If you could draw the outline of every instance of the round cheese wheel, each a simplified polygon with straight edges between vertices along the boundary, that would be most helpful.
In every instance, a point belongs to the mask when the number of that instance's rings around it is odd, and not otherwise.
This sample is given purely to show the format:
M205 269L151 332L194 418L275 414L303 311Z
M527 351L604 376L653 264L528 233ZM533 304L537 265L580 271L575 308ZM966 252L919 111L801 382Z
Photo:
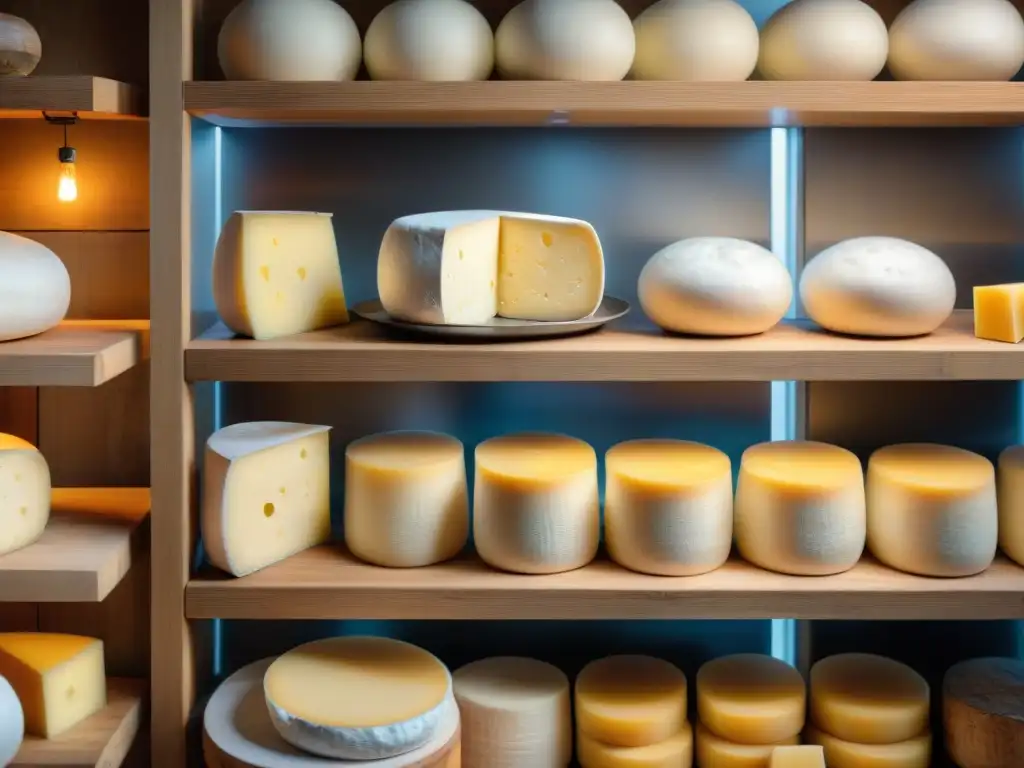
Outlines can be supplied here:
M756 23L743 6L733 0L660 0L639 15L634 22L636 52L632 70L633 78L641 80L707 81L745 81L752 73L757 63L759 40Z
M931 333L947 320L953 310L956 297L956 285L952 274L943 260L932 252L912 242L890 237L861 237L840 242L822 251L805 266L800 281L800 297L808 316L822 327L834 332L877 337L907 337Z
M816 728L839 739L860 744L895 744L916 738L928 730L930 686L922 676L905 664L882 656L860 653L844 653L823 658L813 665L810 672L810 720Z
M1019 564L1024 565L1024 445L1010 446L1001 453L998 460L997 495L999 546L1006 555Z
M998 516L995 471L991 462L978 454L951 446L927 444L901 444L878 449L869 459L867 477L867 547L877 559L893 568L920 575L943 577L968 576L985 570L993 561L998 543Z
M42 53L41 40L35 28L25 19L6 13L0 13L0 76L13 75L25 76L31 74L39 63Z
M504 79L527 80L620 81L627 75L633 63L635 51L634 31L628 14L613 0L524 0L510 10L499 24L495 37L495 52L498 71Z
M931 765L932 735L927 732L902 742L887 744L864 744L842 740L813 727L808 727L804 733L804 742L823 746L827 768L901 768L927 768Z
M889 69L897 80L969 81L1008 81L1024 66L1024 22L1019 11L1007 0L914 0L896 17L889 31Z
M883 19L872 7L860 0L792 0L773 14L762 29L758 69L765 78L771 80L844 81L870 81L879 75L885 65L888 52L888 33Z
M947 751L959 767L968 768L1014 767L1024 765L1024 662L1014 658L977 658L958 663L946 672L943 682L943 721Z
M369 76L374 80L448 81L487 80L495 63L493 33L485 17L466 0L396 0L379 12L367 30L364 42L364 57Z
M792 278L780 259L768 250L752 242L725 237L696 237L674 243L653 255L641 272L638 284L639 300L644 311L653 322L668 331L709 336L738 336L762 333L776 325L786 313L792 298Z
M19 700L13 688L5 678L0 675L0 766L5 766L12 762L20 747L24 737L24 720L23 711Z
M806 702L806 685L800 672L785 662L763 654L734 654L707 662L699 669L696 682L699 721L717 736L733 743L752 744L774 744L798 736L804 725Z
M577 736L577 752L579 765L583 768L691 768L693 760L693 730L687 722L678 733L660 742L642 747L623 747L604 744L581 732Z
M229 14L222 25L218 39L218 55L222 70L229 80L298 81L334 81L351 80L356 76L362 59L362 49L359 31L350 15L333 0L242 0Z
M584 667L576 678L574 695L576 724L580 732L603 744L622 747L646 747L666 740L679 733L686 726L687 706L687 681L683 672L668 661L641 655L615 655L591 662Z
M0 341L23 338L39 334L54 327L62 321L70 305L71 287L69 273L60 258L48 248L38 242L6 232L0 232Z
M769 768L772 751L779 746L799 744L799 736L795 736L775 744L757 745L732 743L716 735L701 723L698 723L695 732L695 741L696 763L699 768Z

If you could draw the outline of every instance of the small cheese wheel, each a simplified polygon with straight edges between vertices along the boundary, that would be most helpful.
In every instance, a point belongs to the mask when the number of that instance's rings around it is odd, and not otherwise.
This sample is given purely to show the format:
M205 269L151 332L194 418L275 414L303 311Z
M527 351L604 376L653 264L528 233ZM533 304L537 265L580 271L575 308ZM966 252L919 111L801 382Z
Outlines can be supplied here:
M813 727L808 727L804 733L804 740L809 743L823 746L827 768L928 768L931 764L932 738L930 733L926 732L905 741L887 744L864 744L842 740Z
M47 247L33 240L7 232L0 232L0 342L37 335L52 328L63 320L69 308L71 296L70 277L61 259Z
M52 489L50 472L47 461L37 447L17 436L0 433L0 487L4 488L0 499L0 555L6 554L35 543L42 535L50 518Z
M772 752L779 746L799 744L799 736L795 736L775 744L755 745L734 743L721 738L713 733L702 723L698 723L695 733L696 764L701 768L769 768Z
M477 553L489 565L506 571L533 574L555 573L585 566L596 556L599 536L599 509L596 453L587 443L567 436L541 433L522 433L492 438L479 444L475 452L474 514L473 529Z
M943 682L943 721L947 751L960 768L1013 768L1024 765L1024 661L1011 658L977 658L958 663L946 672Z
M638 284L638 294L642 308L650 319L665 330L690 334L714 336L738 336L762 333L775 326L784 316L792 300L792 280L789 272L777 256L756 243L726 237L697 237L676 242L654 254L642 270Z
M818 745L776 746L772 752L769 768L826 768L823 746Z
M632 77L639 80L711 81L725 82L744 81L753 73L758 55L759 38L756 23L743 6L733 0L659 0L639 15L634 22L636 52L632 70Z
M580 671L575 683L575 714L578 731L605 745L625 747L644 747L664 741L679 733L686 724L687 708L687 681L683 672L668 661L641 655L617 655L590 662Z
M704 663L698 672L696 684L698 713L701 723L719 737L734 743L759 745L777 743L798 735L804 726L806 702L806 685L800 672L785 662L763 654L733 654Z
M929 714L929 685L922 676L905 664L879 655L859 653L844 653L823 658L813 665L810 672L810 719L815 727L842 740L863 744L894 744L912 739L927 731Z
M502 19L495 34L495 52L498 71L505 79L530 80L618 81L627 75L633 63L635 52L635 37L630 16L613 0L523 0Z
M868 521L867 546L877 559L893 568L920 575L943 577L968 576L985 570L993 561L998 543L998 516L995 471L991 462L978 454L951 446L928 444L901 444L878 449L869 459L867 477Z
M4 677L0 676L0 766L5 766L11 763L18 752L24 738L25 730L24 715L20 701L12 686Z
M681 731L665 740L651 745L640 747L623 747L604 744L581 732L577 733L577 752L580 768L691 768L693 761L693 731L689 723L685 723ZM531 768L524 764L522 768Z
M821 575L839 573L854 566L863 552L866 526L865 494L862 468L856 456L843 448L813 441L779 441L751 446L742 455L734 510L735 541L741 557L763 568L793 575Z
M1006 448L1000 455L998 461L997 503L998 511L998 532L999 546L1007 556L1019 564L1024 565L1024 445L1017 445Z

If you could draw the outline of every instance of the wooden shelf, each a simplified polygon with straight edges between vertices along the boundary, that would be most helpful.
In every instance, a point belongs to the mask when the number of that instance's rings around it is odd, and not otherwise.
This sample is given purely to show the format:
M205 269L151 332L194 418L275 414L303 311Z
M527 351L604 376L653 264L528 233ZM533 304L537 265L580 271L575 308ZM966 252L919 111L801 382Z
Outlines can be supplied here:
M108 680L108 702L106 708L54 739L26 737L20 750L8 768L33 768L39 766L67 768L117 768L125 759L140 729L145 687L140 681L113 678Z
M0 77L0 118L22 118L41 117L43 112L52 113L76 112L80 118L93 119L132 119L142 116L142 97L137 89L125 83L104 78L87 76L30 76L26 77Z
M131 565L133 537L150 512L150 491L146 488L53 489L50 520L42 536L33 544L0 557L0 602L100 602L108 595L127 573Z

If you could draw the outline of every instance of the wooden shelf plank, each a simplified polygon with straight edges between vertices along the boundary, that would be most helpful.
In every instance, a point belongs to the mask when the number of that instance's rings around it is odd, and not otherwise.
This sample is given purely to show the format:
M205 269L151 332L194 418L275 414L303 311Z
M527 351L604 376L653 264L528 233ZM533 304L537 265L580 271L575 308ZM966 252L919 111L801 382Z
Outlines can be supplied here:
M10 768L35 768L41 766L68 768L116 768L121 765L129 751L141 725L145 684L136 680L112 678L108 680L108 702L106 708L54 739L26 737Z
M399 82L285 82L194 81L184 83L184 107L192 114L224 126L272 124L514 125L745 127L790 126L878 126L1019 125L1024 118L1024 88L1018 83L904 82L777 82L753 81L734 83L638 82L506 82L498 81L443 83Z
M912 576L889 569L867 558L848 573L824 577L796 577L770 573L735 558L713 573L691 577L660 577L634 573L602 559L576 571L548 576L529 576L497 572L471 556L435 566L412 569L386 569L362 563L339 547L316 547L247 577L233 579L214 571L191 580L186 591L186 615L193 619L549 619L742 618L955 619L1024 619L1024 569L1002 558L979 576L957 579L937 579Z
M81 488L77 489L53 489L51 518L42 536L33 544L0 557L0 602L100 602L108 595L127 573L131 565L133 536L149 514L151 500L149 488Z
M105 78L75 75L71 76L37 76L0 78L0 118L22 118L41 117L42 112L53 113L77 112L79 117L89 119L130 119L141 117L143 103L139 90L129 84Z
M971 312L959 310L944 326L930 336L898 340L851 338L827 333L806 322L784 324L763 335L736 339L680 338L653 331L604 330L587 335L551 340L499 344L422 342L394 339L369 322L357 321L345 326L267 342L236 338L220 324L187 345L186 374L189 380L362 382L381 381L765 381L789 379L806 380L1016 380L1024 378L1024 346L975 339Z

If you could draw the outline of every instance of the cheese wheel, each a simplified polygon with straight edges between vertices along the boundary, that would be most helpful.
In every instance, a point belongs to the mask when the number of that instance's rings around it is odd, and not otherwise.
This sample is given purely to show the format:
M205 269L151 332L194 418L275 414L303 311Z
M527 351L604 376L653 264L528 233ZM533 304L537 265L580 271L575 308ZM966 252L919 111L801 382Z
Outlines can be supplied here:
M813 665L810 672L810 719L815 727L842 740L863 744L893 744L915 738L927 730L929 714L929 687L924 678L908 666L892 659L872 654L846 653L823 658Z
M889 68L896 80L973 81L1010 81L1024 64L1024 21L1015 6L1006 0L916 0L904 8L893 22L889 32Z
M712 81L744 81L753 73L757 61L759 41L756 23L743 6L732 0L659 0L640 14L634 22L636 50L632 71L633 78L640 80Z
M33 240L0 230L0 342L33 336L52 328L63 320L70 305L71 289L69 274L60 258L47 247Z
M665 330L690 334L714 336L738 336L762 333L775 326L784 316L792 300L792 279L782 261L768 250L754 243L733 238L715 237L696 237L673 243L652 256L641 272L638 284L639 300L644 311L650 319Z
M643 655L617 655L590 662L580 671L575 683L575 714L578 731L605 745L624 747L645 747L662 742L679 733L686 726L687 706L687 681L683 672L667 661Z
M36 542L43 533L50 517L51 505L51 476L47 461L41 452L30 443L16 436L0 433L0 485L4 490L0 500L0 555L15 551Z
M1006 448L1000 455L998 461L997 503L998 511L998 532L999 546L1007 556L1019 564L1024 565L1024 445L1017 445Z
M577 734L577 752L580 768L691 768L693 761L693 731L689 723L685 723L682 729L676 734L660 742L643 747L623 747L604 744L581 732Z
M453 706L450 673L440 661L425 650L398 640L374 637L338 637L311 642L288 651L270 665L264 679L265 700L273 725L283 739L302 750L326 757L345 760L376 760L410 752L432 741Z
M509 11L499 24L495 36L495 52L498 71L505 79L531 80L620 81L627 75L633 63L635 52L635 38L630 16L613 0L524 0Z
M994 560L998 540L998 516L995 471L991 462L978 454L950 446L927 444L901 444L878 449L869 459L867 477L868 521L867 543L872 555L890 567L920 575L944 577L968 576L985 570Z
M928 768L931 764L932 738L930 733L926 732L905 741L886 744L865 744L846 741L809 726L804 732L804 740L809 743L823 746L827 768Z
M813 441L779 441L752 446L742 454L734 511L735 540L741 557L763 568L793 575L821 575L839 573L857 564L864 548L866 524L865 495L862 468L856 456L843 448Z
M772 752L769 768L826 768L823 746L818 745L799 745L795 746L785 746L775 747Z
M800 672L790 665L770 656L758 654L734 654L707 662L699 669L696 682L698 714L701 723L719 737L734 743L760 745L777 743L798 735L804 725L806 701L806 686Z
M943 678L943 721L947 751L960 768L1013 768L1024 764L1024 662L1018 659L989 657L967 660L952 666Z
M799 744L799 737L795 736L776 744L755 745L733 743L719 737L699 722L695 732L696 765L700 768L769 768L772 753L777 746Z
M5 766L12 762L19 750L24 737L25 729L24 716L19 698L9 682L4 677L0 676L0 766Z
M359 558L376 565L405 568L429 565L452 558L462 550L468 539L469 515L465 455L462 443L454 437L436 433L407 431L372 435L348 444L345 455L344 537L348 549Z
M21 76L29 75L34 71L42 56L42 45L38 32L27 20L11 14L0 13L0 76L16 75Z
M565 768L572 759L572 727L570 686L567 676L554 666L534 659L515 657L495 657L470 663L453 674L454 694L460 710L462 725L462 768Z
M599 510L596 454L591 446L577 439L556 434L523 433L492 438L479 444L475 452L474 514L473 528L476 550L484 561L493 567L508 571L532 574L554 573L582 567L593 559L597 551L599 535Z

